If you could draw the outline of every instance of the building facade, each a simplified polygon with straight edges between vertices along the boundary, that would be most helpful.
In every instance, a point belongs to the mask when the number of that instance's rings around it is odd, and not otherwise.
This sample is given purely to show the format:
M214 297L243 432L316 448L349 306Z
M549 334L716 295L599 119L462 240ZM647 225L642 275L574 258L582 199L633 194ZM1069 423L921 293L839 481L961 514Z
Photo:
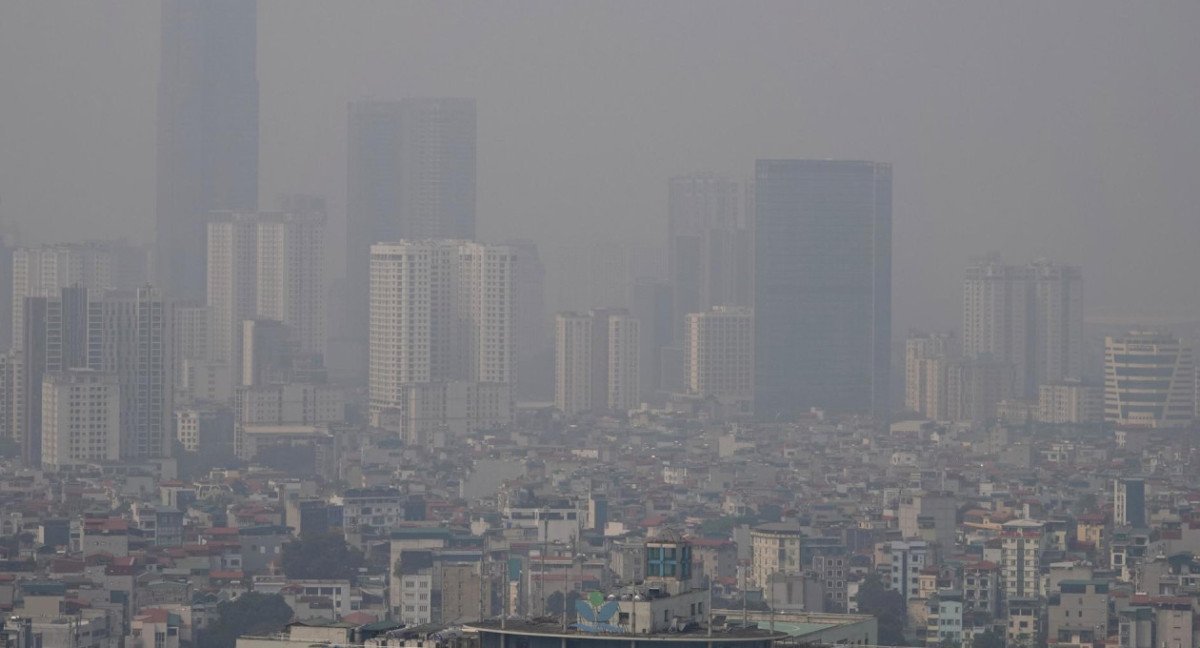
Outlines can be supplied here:
M593 320L589 315L570 312L563 312L556 315L555 398L555 407L569 417L592 409L591 371L592 353L591 343Z
M42 387L42 405L41 456L43 468L55 471L87 463L120 460L121 428L120 386L116 376L87 369L71 369L45 374Z
M754 379L754 317L752 309L739 307L716 307L707 312L687 314L685 339L686 351L685 375L688 392L700 396L712 396L721 404L731 406L739 413L748 414L753 413Z
M891 166L877 162L816 160L758 160L756 172L755 267L755 413L764 418L790 417L816 406L835 413L862 413L884 418L889 414L888 387L890 368L891 284Z
M1014 365L1016 396L1026 399L1037 399L1039 385L1061 382L1069 378L1080 379L1083 373L1083 331L1082 272L1078 267L1058 266L1043 261L1023 266L1004 265L994 256L966 268L963 297L963 352L967 357L992 359Z
M371 312L369 377L370 407L373 417L388 409L399 413L400 421L409 420L416 414L410 411L414 394L438 393L453 394L440 387L421 387L414 393L414 386L451 382L487 384L490 396L498 390L510 392L514 369L514 342L515 292L513 288L516 252L508 246L486 245L451 239L426 239L371 245Z
M367 348L370 275L369 258L371 245L379 242L429 238L471 240L475 238L476 144L476 107L473 98L415 98L398 101L359 101L349 104L347 164L347 198L346 267L350 337Z
M1107 337L1105 345L1104 420L1118 426L1161 428L1176 428L1189 426L1196 416L1196 366L1192 349L1177 338L1161 333L1136 331L1122 337Z

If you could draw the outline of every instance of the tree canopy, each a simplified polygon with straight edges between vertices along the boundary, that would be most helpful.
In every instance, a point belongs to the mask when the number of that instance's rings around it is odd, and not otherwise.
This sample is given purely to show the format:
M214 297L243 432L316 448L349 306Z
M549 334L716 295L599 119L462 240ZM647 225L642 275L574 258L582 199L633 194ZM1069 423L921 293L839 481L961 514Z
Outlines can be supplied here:
M898 592L887 588L878 574L871 574L860 585L858 593L858 607L861 613L875 615L878 625L878 641L880 645L897 646L906 645L904 635L908 612L904 597Z
M284 545L282 555L282 568L288 579L353 579L364 562L362 553L349 547L342 536L335 534L326 534L304 537Z
M207 648L235 648L238 636L251 635L260 635L276 631L288 624L292 620L293 612L280 595L248 592L231 601L222 601L217 608L218 619L207 629L201 632L198 644Z

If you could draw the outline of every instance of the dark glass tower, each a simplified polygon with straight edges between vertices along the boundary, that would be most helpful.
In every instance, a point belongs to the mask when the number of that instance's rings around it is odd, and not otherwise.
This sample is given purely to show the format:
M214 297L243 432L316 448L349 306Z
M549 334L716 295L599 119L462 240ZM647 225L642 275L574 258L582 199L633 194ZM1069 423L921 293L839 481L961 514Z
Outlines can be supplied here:
M888 387L890 360L891 257L891 169L889 164L860 161L803 160L758 160L756 169L755 334L756 361L755 380L756 413L763 419L786 419L815 406L834 413L862 413L884 418L889 414Z
M164 0L162 7L160 78L158 88L156 239L155 260L157 284L162 285L172 299L203 301L205 296L206 214L215 210L257 210L259 140L258 135L259 94L256 73L256 2L252 0Z

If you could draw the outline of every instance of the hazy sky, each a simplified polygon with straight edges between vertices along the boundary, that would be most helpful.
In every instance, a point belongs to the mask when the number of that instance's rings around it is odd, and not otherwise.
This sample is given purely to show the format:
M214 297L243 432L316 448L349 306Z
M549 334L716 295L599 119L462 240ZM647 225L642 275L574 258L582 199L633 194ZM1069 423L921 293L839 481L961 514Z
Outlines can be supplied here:
M300 191L328 196L337 240L344 220L346 101L444 95L477 97L479 117L478 227L483 238L532 237L551 258L555 244L576 238L664 236L667 177L699 170L749 176L758 157L837 157L888 161L894 163L894 328L958 326L961 272L967 257L995 249L1014 261L1043 257L1084 266L1088 317L1200 318L1200 2L763 2L637 1L333 2L326 0L261 0L259 16L259 77L261 92L261 200L268 209L281 191ZM0 3L0 221L32 242L121 235L152 240L153 148L159 31L157 2L144 1L6 0Z

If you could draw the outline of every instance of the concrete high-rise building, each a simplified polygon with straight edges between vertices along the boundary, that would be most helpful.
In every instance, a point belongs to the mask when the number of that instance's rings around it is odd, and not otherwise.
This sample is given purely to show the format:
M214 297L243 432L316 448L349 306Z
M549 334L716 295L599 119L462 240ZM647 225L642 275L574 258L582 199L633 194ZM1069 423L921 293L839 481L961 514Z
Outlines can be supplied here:
M899 528L903 539L921 539L927 542L936 542L944 555L952 554L956 545L957 535L957 505L953 495L945 492L928 492L921 491L901 494L899 506Z
M1145 480L1138 478L1119 478L1114 481L1114 524L1118 526L1131 526L1137 528L1145 527L1146 523Z
M673 304L673 290L670 282L650 277L641 277L634 280L629 301L631 314L640 322L640 371L639 382L643 397L649 398L661 392L667 383L664 379L664 349L672 347L676 338ZM674 376L676 382L682 377Z
M609 410L623 412L635 408L640 401L639 375L640 339L640 322L625 309L607 308L594 310L586 315L572 312L558 313L556 320L556 407L565 414L573 415L592 410Z
M754 198L753 185L724 177L707 175L693 175L673 178L669 181L668 257L669 277L675 296L674 320L676 329L682 332L687 314L707 311L716 306L753 306L753 232Z
M537 246L531 241L514 241L505 243L516 251L516 261L514 275L515 304L514 327L514 354L515 377L513 391L516 398L543 399L551 392L553 379L552 340L544 294L546 270L539 257Z
M273 319L288 326L298 351L320 356L323 352L325 336L324 244L324 214L276 212L217 212L210 215L208 229L207 305L211 312L210 359L228 365L235 384L240 381L243 321L256 319Z
M802 553L804 535L799 525L794 523L775 522L758 525L750 530L751 557L750 580L755 586L766 587L769 578L777 574L788 575L802 573L808 566L803 564Z
M280 322L288 327L296 352L319 356L324 354L326 339L325 233L326 219L323 205L316 209L260 215L257 243L257 317Z
M556 316L556 380L555 407L569 417L592 409L591 369L592 355L592 332L593 320L589 315L563 311Z
M938 369L945 365L937 360L955 357L958 353L957 340L953 333L935 333L929 334L913 332L906 339L905 370L905 408L928 418L934 418L938 415L936 402L945 398L944 393L938 395L937 390L945 390L945 380L939 381Z
M890 366L891 287L891 165L859 161L806 160L758 160L756 169L755 274L756 413L765 418L789 417L815 406L834 412L855 412L886 418L890 413L888 389Z
M1067 380L1060 383L1044 384L1039 386L1038 420L1043 423L1081 425L1096 423L1102 420L1104 407L1103 389L1098 386L1084 384L1078 380Z
M145 286L135 291L112 291L90 301L88 321L88 367L116 377L119 386L120 404L120 436L119 455L122 460L141 460L170 456L173 426L173 369L172 365L170 307L156 288Z
M158 85L155 280L173 300L196 301L205 298L206 216L214 210L252 211L258 209L259 97L256 69L257 6L255 0L166 0L162 5L160 77Z
M1030 400L1038 398L1038 385L1060 382L1069 378L1081 379L1083 372L1083 337L1082 274L1079 268L1039 262L1025 266L1005 266L994 256L968 267L964 283L963 320L963 354L970 357L989 357L1013 365L1016 373L1016 396Z
M213 326L211 309L207 305L185 304L175 304L173 308L172 322L173 332L172 337L173 365L175 375L174 380L177 389L182 388L186 368L189 363L206 362L212 358L211 338Z
M121 407L120 386L116 376L86 368L74 368L66 371L50 372L45 375L41 388L42 392L41 467L50 470L59 470L86 463L115 461L120 458Z
M239 382L242 321L255 318L257 312L258 262L257 255L258 213L223 212L210 215L207 233L207 305L212 314L211 347L211 359L226 364L234 383Z
M919 575L921 571L931 560L928 545L925 541L912 541L908 542L892 541L886 546L890 557L889 574L890 572L889 588L904 597L906 601L918 595L919 587Z
M9 351L0 355L0 439L15 441L20 440L13 427L13 402L17 386L15 381L16 377L14 373L15 367L19 363L16 352Z
M293 356L292 334L288 326L274 320L243 320L241 386L262 386L290 382L292 378Z
M626 412L637 407L641 393L639 383L640 328L638 320L625 311L618 313L610 313L607 319L607 363L606 380L607 409L619 412ZM594 337L597 325L593 325Z
M1018 519L1003 524L1001 530L1001 564L1005 598L1011 600L1037 597L1042 593L1041 582L1042 578L1040 569L1044 547L1044 523L1032 520Z
M75 286L91 289L117 288L114 278L116 262L112 248L98 244L68 244L62 245L17 248L13 253L12 296L12 348L19 348L24 340L23 321L24 298L29 297L57 298L63 288Z
M929 417L937 420L970 421L980 425L994 418L997 413L997 405L1005 400L1014 398L1014 371L1012 365L988 359L950 358L935 361L936 378L930 378L946 385L944 389L939 385L930 390L931 398L941 399L943 393L946 400L930 401L932 409L927 412L937 415Z
M42 466L41 445L43 379L46 373L89 367L88 292L84 287L62 288L54 297L27 297L23 300L22 323L23 340L14 354L13 379L12 430L21 442L23 460L28 467Z
M732 407L738 413L749 414L753 412L754 382L754 315L751 309L743 307L715 307L708 312L687 314L685 333L686 363L685 376L688 392L694 395L714 398L723 405Z
M1134 331L1123 337L1107 337L1105 345L1104 420L1119 426L1165 428L1187 427L1196 417L1196 365L1192 349L1177 338L1163 333Z
M4 235L0 233L0 344L11 348L13 343L13 332L12 327L14 319L13 312L13 258L16 249Z
M429 383L455 382L488 383L510 389L513 374L514 320L516 295L513 286L517 254L512 247L446 239L426 239L371 245L370 410L374 417L388 410L399 411L401 420L410 420L411 386Z
M349 103L347 166L347 202L346 267L350 336L359 340L364 351L367 345L369 298L369 246L379 242L425 239L475 239L476 210L476 106L473 98L413 98L390 102L362 101Z

